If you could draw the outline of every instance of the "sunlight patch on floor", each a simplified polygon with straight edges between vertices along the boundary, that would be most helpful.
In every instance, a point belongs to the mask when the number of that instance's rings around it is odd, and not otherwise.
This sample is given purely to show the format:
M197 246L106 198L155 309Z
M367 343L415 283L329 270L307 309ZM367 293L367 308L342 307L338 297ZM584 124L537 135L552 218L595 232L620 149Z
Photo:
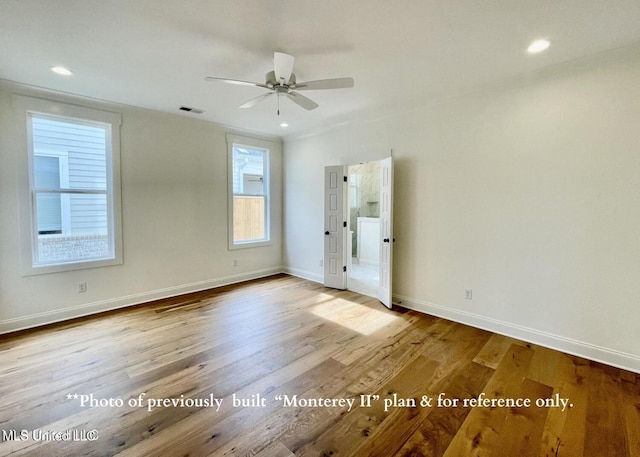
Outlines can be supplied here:
M396 320L398 318L388 312L376 310L348 300L338 299L330 302L324 303L314 306L311 310L312 314L357 332L364 335L370 335L384 328Z

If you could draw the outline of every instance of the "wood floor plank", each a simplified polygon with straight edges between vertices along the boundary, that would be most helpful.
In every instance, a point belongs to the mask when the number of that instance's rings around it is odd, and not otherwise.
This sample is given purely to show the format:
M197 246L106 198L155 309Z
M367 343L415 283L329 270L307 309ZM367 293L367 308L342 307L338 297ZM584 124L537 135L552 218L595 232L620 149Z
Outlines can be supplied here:
M548 386L553 386L557 379L558 367L559 366L561 353L555 350L533 345L528 345L534 348L534 353L529 367L529 371L526 376L530 379Z
M593 457L607 455L614 455L618 457L627 457L631 454L624 421L624 408L611 408L612 404L622 405L624 398L623 393L619 387L621 383L617 376L618 369L593 362L589 364L592 368L589 372L589 388L587 402L587 409L585 433L584 457Z
M623 400L623 409L622 413L624 418L626 435L629 448L629 456L636 456L640 455L640 427L637 425L640 424L640 395L634 395L628 394Z
M262 450L256 454L256 457L295 457L295 455L279 441L275 441Z
M444 457L473 456L487 456L492 455L492 449L498 445L507 415L507 411L503 408L474 407L467 417L445 453ZM488 399L517 397L520 390L520 385L528 369L533 353L532 349L512 344L509 350L505 353L494 374L487 384L483 392Z
M406 441L401 449L396 453L397 457L421 456L426 457L441 457L462 425L472 408L458 405L447 407L443 406L434 408L422 423L417 431ZM451 381L448 386L439 393L444 393L446 398L453 399L475 398L481 393L494 371L490 368L472 361L465 364Z
M584 452L586 413L588 398L588 382L589 362L583 359L559 354L557 375L553 383L554 387L554 395L569 399L571 406L564 411L558 408L550 410L546 422L541 442L540 457L582 457Z
M513 344L525 346L525 343L516 339L497 334L493 334L474 359L474 362L484 365L491 368L496 369L503 358Z
M506 409L504 421L501 425L499 436L500 438L492 448L491 453L496 456L511 455L525 457L537 457L540 447L539 443L541 439L545 422L549 409L532 406L510 408ZM508 395L518 398L524 398L532 400L551 398L553 388L526 378L522 382L520 391L510 391Z

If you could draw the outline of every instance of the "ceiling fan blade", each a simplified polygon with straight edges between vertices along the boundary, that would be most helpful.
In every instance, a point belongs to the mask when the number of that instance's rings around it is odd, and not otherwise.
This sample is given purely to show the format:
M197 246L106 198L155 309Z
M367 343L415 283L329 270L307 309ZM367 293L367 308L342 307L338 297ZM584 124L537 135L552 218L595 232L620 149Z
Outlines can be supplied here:
M312 110L318 107L319 105L313 101L306 97L293 91L289 91L291 92L284 93L289 99L303 108L307 110Z
M296 83L295 88L297 90L314 90L329 89L350 88L354 86L354 82L353 78L337 78L333 79L328 79L311 81Z
M252 86L257 87L261 87L269 89L269 87L264 84L232 79L227 78L211 77L205 77L204 79L207 81L221 82L235 85Z
M294 61L294 57L285 53L275 52L274 55L274 70L276 78L276 81L284 84L288 83L292 73L293 69Z
M268 92L252 99L240 106L238 107L241 108L249 108L254 106L263 100L270 96L274 94L274 92Z

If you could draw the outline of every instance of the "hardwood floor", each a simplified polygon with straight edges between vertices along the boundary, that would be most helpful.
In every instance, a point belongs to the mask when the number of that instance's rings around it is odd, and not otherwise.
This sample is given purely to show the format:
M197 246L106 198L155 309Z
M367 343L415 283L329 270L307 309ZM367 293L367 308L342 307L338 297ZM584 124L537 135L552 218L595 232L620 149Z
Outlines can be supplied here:
M640 456L640 375L614 368L463 325L406 310L389 311L372 298L345 291L337 291L293 277L284 275L171 299L0 338L0 427L3 431L0 455L67 456L188 456L256 455L261 457L312 456L486 456L511 457ZM553 403L539 408L534 402L548 398ZM504 405L497 401L521 403Z

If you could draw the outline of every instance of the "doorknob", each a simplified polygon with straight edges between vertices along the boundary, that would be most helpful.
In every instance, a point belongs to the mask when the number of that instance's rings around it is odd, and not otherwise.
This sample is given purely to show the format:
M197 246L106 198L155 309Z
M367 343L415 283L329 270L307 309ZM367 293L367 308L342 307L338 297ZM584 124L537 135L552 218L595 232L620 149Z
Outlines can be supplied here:
M383 242L388 243L390 242L390 239L389 238L385 238L384 237Z
M330 232L329 231L325 231L324 235L325 234L326 235L330 235Z

